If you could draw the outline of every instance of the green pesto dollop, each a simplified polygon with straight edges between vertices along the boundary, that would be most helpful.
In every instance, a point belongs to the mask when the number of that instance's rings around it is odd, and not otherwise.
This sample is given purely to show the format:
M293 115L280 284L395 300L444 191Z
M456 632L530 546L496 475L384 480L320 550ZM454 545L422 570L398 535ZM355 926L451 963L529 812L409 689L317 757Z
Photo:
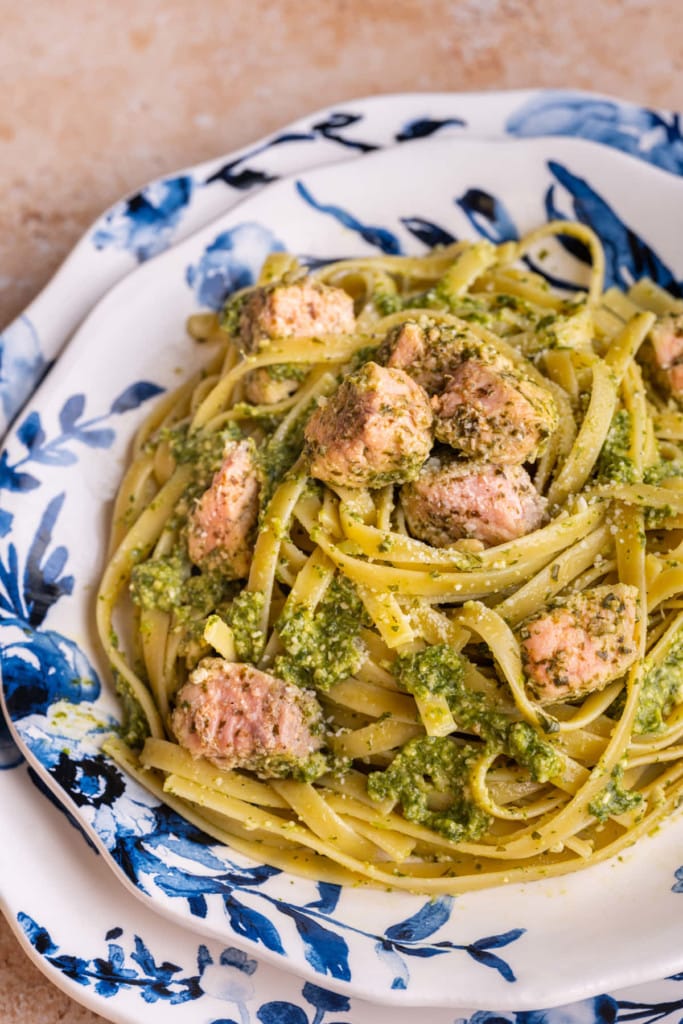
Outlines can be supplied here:
M525 722L515 722L508 725L505 738L505 752L521 766L528 769L533 780L540 783L544 783L561 774L563 769L563 761L551 745L543 740L532 726Z
M453 707L461 705L463 717L462 726L474 721L477 713L481 708L481 695L468 690L464 684L464 665L462 657L446 643L429 646L418 652L399 656L394 664L394 673L401 687L418 697L425 697L430 694L444 696Z
M223 309L220 322L221 328L234 338L238 336L240 332L240 321L244 305L249 295L248 291L243 293L229 297Z
M666 720L674 708L683 702L683 627L681 627L673 639L663 660L657 665L647 665L641 688L639 702L633 729L636 734L652 733L660 731L664 728Z
M119 674L115 672L115 686L122 708L123 715L119 733L124 742L134 749L140 749L143 745L145 740L150 734L149 723L140 703L134 695L128 682Z
M438 284L433 287L421 292L402 296L398 294L378 292L373 295L372 300L377 311L383 316L388 316L406 309L440 310L448 312L464 320L489 325L494 320L485 303L469 295L458 295Z
M629 484L636 481L636 469L630 456L631 432L632 428L630 415L627 410L621 409L614 416L597 462L597 478L603 481Z
M279 363L264 367L271 380L278 381L293 381L300 382L308 375L310 368L307 364L295 363Z
M404 302L402 296L397 293L378 291L372 295L372 301L375 308L380 315L385 317L401 311L404 307Z
M679 460L671 460L660 458L658 462L646 468L643 473L643 483L657 487L669 479L683 477L683 463ZM644 524L646 529L659 529L667 519L674 514L673 508L667 505L659 508L649 507L644 507Z
M275 440L273 436L262 446L258 448L255 454L263 478L261 508L263 513L276 488L293 466L303 451L304 443L304 428L317 404L313 399L291 423L283 436Z
M284 754L265 756L250 767L255 773L264 778L286 778L301 782L313 782L329 771L330 765L327 758L323 753L318 751L310 755L303 760Z
M406 819L423 825L454 841L476 840L486 832L491 822L490 816L480 809L469 795L468 767L481 751L471 745L458 743L447 737L418 737L408 742L397 755L386 770L371 773L368 777L368 793L375 801L391 798L399 802ZM435 791L448 797L447 806L436 810L429 807L429 797Z
M366 658L366 648L360 636L360 630L364 620L364 609L352 583L340 577L335 577L314 613L304 605L299 605L279 619L277 629L287 654L278 656L275 662L275 675L295 684L326 691L358 670Z
M221 467L227 442L242 439L242 433L236 425L229 424L220 430L214 431L197 430L190 432L186 425L168 431L172 454L179 465L191 464L197 479L207 485L211 478Z
M184 587L190 572L190 566L187 559L177 552L169 556L145 561L132 568L130 588L133 601L139 606L148 610L156 609L167 612L172 612L183 603Z
M643 483L656 486L669 479L683 477L683 462L676 460L661 459L655 464L645 469L643 475Z
M178 550L169 555L155 559L150 559L135 566L131 574L130 592L134 603L147 610L155 609L175 614L178 620L185 622L208 615L231 597L235 587L234 581L230 581L220 572L193 573L192 568L185 554Z
M497 750L527 769L534 780L544 782L562 772L563 762L552 746L530 724L512 720L510 716L494 709L484 694L468 688L465 682L464 659L447 644L437 644L416 653L398 657L394 670L400 686L419 698L431 694L444 696L460 729L474 733L486 742L491 750Z
M262 655L265 642L265 637L261 628L262 613L265 606L265 595L259 591L250 591L244 590L235 597L225 616L226 620L233 632L236 654L239 661L255 664Z
M642 802L642 794L628 790L623 787L623 778L624 770L623 765L619 764L612 771L610 780L603 790L590 802L588 808L591 814L601 822L606 821L610 816L622 814L639 806Z

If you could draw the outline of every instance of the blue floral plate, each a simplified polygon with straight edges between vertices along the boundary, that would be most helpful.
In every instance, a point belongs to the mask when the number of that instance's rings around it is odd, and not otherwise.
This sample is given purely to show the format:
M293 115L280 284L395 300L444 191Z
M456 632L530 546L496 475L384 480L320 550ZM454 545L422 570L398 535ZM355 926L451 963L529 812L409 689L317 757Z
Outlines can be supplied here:
M6 494L0 518L1 645L5 700L17 735L28 757L100 843L122 877L155 908L195 931L238 944L346 993L408 1005L482 1003L501 1009L548 1005L679 968L676 922L680 837L675 825L626 856L624 864L604 866L567 880L431 902L395 894L351 892L297 881L228 854L147 797L99 753L101 738L115 725L118 712L90 632L91 598L103 546L104 518L132 432L155 395L175 382L179 364L189 373L193 355L182 333L183 318L199 303L215 307L230 289L248 281L267 252L285 246L313 261L358 252L419 251L426 244L464 234L506 239L550 216L575 215L596 227L608 246L610 280L623 283L646 272L675 290L682 270L671 212L680 208L683 185L675 176L591 143L561 138L514 142L422 141L345 165L304 173L263 190L227 215L122 281L94 310L15 429L0 463L0 483ZM559 252L550 270L558 279L581 270ZM634 935L628 895L639 892L639 932Z
M394 145L431 137L564 137L585 139L629 154L673 174L683 174L683 139L679 115L578 91L558 90L514 90L505 92L386 95L352 101L318 111L241 150L186 169L150 183L106 211L86 233L58 272L22 315L0 334L0 434L4 431L94 303L124 275L233 207L237 202L284 175L341 160L347 160Z
M350 1024L415 1024L415 1009L379 1006L332 991L323 979L308 982L264 962L229 943L202 938L159 917L122 888L94 848L50 794L33 771L24 763L2 773L2 806L13 841L0 844L1 906L26 952L49 979L77 1001L118 1024ZM430 1009L429 1024L628 1024L678 1024L683 1014L683 974L673 978L616 992L605 992L551 1010L515 1011ZM490 1007L485 979L479 989L479 1007Z

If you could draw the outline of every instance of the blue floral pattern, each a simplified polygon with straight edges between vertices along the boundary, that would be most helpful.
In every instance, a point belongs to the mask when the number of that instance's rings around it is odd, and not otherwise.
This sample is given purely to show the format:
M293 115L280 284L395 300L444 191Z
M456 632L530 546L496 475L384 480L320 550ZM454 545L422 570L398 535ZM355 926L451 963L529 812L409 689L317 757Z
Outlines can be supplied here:
M35 388L48 367L41 351L40 339L31 320L25 315L19 317L0 334L0 408L5 422L9 424Z
M580 138L612 147L675 174L683 174L683 135L681 131L681 117L679 113L665 114L657 111L624 104L605 98L588 96L566 91L540 92L509 117L504 128L509 134L519 137L558 136Z
M294 158L298 170L320 157L328 147L342 155L364 154L392 144L432 137L444 132L474 136L481 134L528 138L546 136L581 138L614 148L674 174L683 174L683 143L680 114L660 112L587 94L557 90L542 90L507 113L515 94L501 94L500 113L492 117L479 111L477 100L467 96L408 98L378 118L374 106L377 101L362 101L350 109L333 109L314 116L208 168L202 168L157 180L106 211L90 235L89 244L99 253L121 252L140 262L158 254L202 224L204 208L210 218L220 210L204 200L215 186L227 186L237 197L281 178L280 154L285 174ZM39 381L62 342L48 321L42 339L29 319L23 316L0 334L0 421L8 425ZM122 263L112 264L110 284L126 269ZM225 206L235 201L226 190ZM415 110L410 117L403 112L403 107Z
M394 233L384 227L364 224L355 216L335 203L326 203L316 200L310 191L302 181L296 181L296 190L301 199L314 209L333 218L344 227L357 233L363 241L388 255L399 255L403 252L400 242Z
M220 900L233 933L282 957L287 953L278 918L292 925L303 947L305 959L315 973L347 982L352 976L345 930L365 939L377 953L378 961L393 973L392 988L405 988L409 981L408 959L463 953L513 983L516 975L507 961L491 951L513 944L523 933L523 928L461 944L436 938L439 931L449 920L453 901L446 897L426 903L418 912L378 935L342 924L334 918L340 887L319 883L316 898L300 907L268 892L263 885L280 872L268 866L245 867L213 851L211 839L134 785L128 785L119 768L100 753L101 738L116 728L116 719L87 713L101 692L101 683L86 656L72 640L43 626L51 606L73 592L74 577L67 572L68 550L52 541L66 495L60 491L47 502L24 556L12 540L12 514L5 519L5 550L0 552L0 660L6 706L24 744L60 790L67 795L131 881L145 893L155 889L173 899L185 900L193 916L206 917L209 899ZM63 468L77 465L79 444L92 449L110 448L116 435L108 420L137 408L162 390L148 381L137 381L116 397L104 415L85 418L85 395L71 395L58 411L59 433L49 438L38 413L32 410L17 428L16 435L26 454L12 462L5 451L0 458L0 487L21 496L42 487L37 467ZM247 266L234 243L247 239L249 252L266 237L247 224L244 233L238 228L224 251L236 256L236 266ZM87 714L74 722L75 710L82 706ZM167 861L172 849L175 863Z
M187 174L154 182L115 206L107 213L93 233L92 240L96 249L112 247L129 251L141 262L159 254L170 244L183 214L191 200L194 186L192 177Z
M313 897L300 906L283 900L271 885L279 872L262 865L247 867L224 856L208 837L134 787L100 751L101 736L117 726L114 717L87 715L101 688L96 672L76 643L44 623L57 602L67 603L75 589L67 546L57 538L64 520L65 492L52 490L41 503L43 474L76 467L83 452L110 449L115 437L114 418L138 408L161 389L149 381L138 381L115 398L103 414L90 415L85 394L70 394L58 412L59 429L50 436L37 410L26 416L13 435L21 454L0 454L0 489L13 499L0 512L0 650L6 703L23 743L59 791L66 794L124 872L144 892L155 892L187 906L196 919L206 918L218 905L236 937L279 957L290 951L294 936L312 973L344 984L354 973L349 941L360 939L361 955L373 951L388 990L409 989L411 965L435 957L475 965L481 976L514 985L518 971L515 957L525 930L519 926L459 943L440 938L451 918L452 899L429 901L379 934L348 925L336 917L339 887L319 884ZM360 113L333 112L300 131L286 132L203 175L180 175L154 184L114 208L101 220L90 240L98 251L119 250L142 262L163 251L184 232L195 200L219 183L243 192L278 178L261 159L274 151L322 140L350 153L367 153L387 143L373 140ZM589 138L633 154L674 174L683 173L679 119L572 94L539 95L508 117L506 131L516 136L553 134ZM195 973L155 960L140 939L125 948L121 933L109 932L107 956L82 961L63 954L47 933L27 917L27 936L55 970L73 971L73 979L107 997L125 987L137 989L144 1000L178 1004L205 995L212 968L231 967L244 983L252 975L229 957L249 957L226 950L217 962L198 959ZM646 272L677 295L682 284L655 251L579 173L564 163L549 161L545 210L547 217L575 217L596 229L606 242L609 283L625 284ZM216 310L232 290L251 283L266 253L284 249L284 243L265 226L247 220L217 235L186 270L185 280L198 303ZM402 253L402 232L428 246L454 241L452 229L415 213L388 225L357 214L298 179L295 192L308 210L333 220L382 253ZM7 418L47 368L35 324L25 317L0 336L0 403ZM502 199L474 185L452 201L478 235L498 241L517 237L517 225ZM606 995L580 1004L563 1018L552 1011L494 1016L518 1024L572 1020L660 1019L668 1013L649 1004L623 1005ZM318 1024L327 1013L349 1011L348 1000L309 983L301 992L310 1008L282 1001L261 1004L255 1016L266 1024ZM411 117L393 130L393 141L401 142L466 127L455 109L451 116ZM15 542L15 510L29 507L36 519L33 537L23 546ZM0 768L18 764L16 749L0 726ZM583 249L565 238L565 248L578 262L587 259ZM245 1021L246 998L233 998L239 1020ZM494 1015L482 1013L468 1019L473 1024L492 1021ZM671 889L683 892L682 867Z
M62 701L75 705L96 700L100 692L100 683L85 655L73 641L54 631L41 628L50 607L73 591L74 577L65 571L69 552L63 544L52 544L55 525L64 505L65 493L61 491L50 498L41 513L33 539L24 552L20 552L12 537L14 515L6 509L0 508L0 538L4 543L0 550L0 662L5 703L11 717L21 719L34 714L46 715L50 707ZM111 418L135 409L162 390L158 385L139 380L125 389L112 403L106 415L83 419L86 401L82 393L68 397L59 414L60 432L48 440L38 412L31 412L17 428L16 435L25 450L24 456L11 463L6 449L0 453L0 490L23 494L34 491L42 485L34 467L71 467L79 461L73 446L82 444L90 448L108 448L114 440L114 430L103 423ZM14 767L23 760L11 738L4 718L0 713L0 767Z
M198 264L188 267L186 274L187 283L194 291L198 304L219 311L229 294L254 283L266 256L270 253L284 250L284 246L267 228L255 223L245 223L221 233L206 247Z
M327 1015L335 1014L335 1024L351 1024L360 1008L346 996L309 982L304 983L296 1002L286 999L260 1001L257 973L260 969L258 962L239 949L229 946L214 956L205 944L198 944L193 962L178 964L158 957L139 934L127 935L121 927L113 926L104 935L102 952L98 955L83 956L62 950L49 931L26 913L19 912L18 921L32 947L52 970L82 988L90 988L104 1000L109 1000L123 992L134 992L147 1006L162 1003L170 1007L207 1000L229 1004L241 1024L256 1020L264 1024L334 1024ZM547 1009L503 1012L478 1010L465 1017L457 1018L454 1024L624 1024L635 1021L645 1024L673 1024L683 1010L683 994L674 983L683 981L682 975L671 978L671 992L663 999L648 998L645 991L640 999L634 998L636 991L614 995L605 993L563 1006ZM236 1024L234 1017L214 1017L210 1024Z
M12 739L7 722L1 708L0 709L0 772L18 767L24 760L22 753Z

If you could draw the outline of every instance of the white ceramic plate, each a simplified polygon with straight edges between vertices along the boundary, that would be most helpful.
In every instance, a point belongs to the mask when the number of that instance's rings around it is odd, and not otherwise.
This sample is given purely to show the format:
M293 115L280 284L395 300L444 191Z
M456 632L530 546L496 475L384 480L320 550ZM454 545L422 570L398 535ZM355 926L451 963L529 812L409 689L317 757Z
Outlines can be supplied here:
M505 142L444 139L418 143L310 172L272 186L122 281L93 311L10 437L0 476L6 495L0 529L5 535L0 570L4 616L0 634L6 704L22 747L107 852L122 876L157 909L196 931L242 945L332 988L399 1005L458 1005L479 1003L485 991L489 1007L517 1009L551 1005L679 968L678 925L681 822L627 854L618 865L605 865L567 879L433 901L396 894L357 892L303 882L254 866L203 839L145 795L98 752L101 738L118 714L90 629L92 592L103 547L104 521L131 434L156 391L178 381L177 368L190 372L194 352L183 337L183 320L199 300L213 304L255 272L266 252L279 244L313 260L362 252L421 250L423 239L482 234L498 239L531 228L550 215L580 216L598 230L607 245L609 281L625 282L645 272L674 288L683 268L674 219L683 198L683 181L593 143L564 139ZM557 249L548 265L554 276L573 276L582 268ZM632 893L639 892L638 930L633 930Z
M312 985L216 941L203 941L184 929L164 921L123 890L97 854L57 808L49 805L25 765L16 765L2 777L3 807L10 821L21 821L21 827L14 827L13 843L0 846L0 869L3 882L3 908L27 953L55 984L94 1011L122 1024L153 1024L239 1021L269 1024L412 1024L415 1010L380 1007L333 993L323 985ZM636 1012L639 1020L675 1024L683 1009L683 977L609 994L604 993L568 1006L530 1013L457 1010L458 1019L466 1024L611 1024ZM453 1024L453 1010L431 1010L429 1024ZM486 986L481 987L480 1005L486 1006Z
M415 1010L379 1006L332 992L323 984L305 982L225 943L198 938L193 933L163 920L124 890L94 850L59 808L50 804L26 765L17 764L0 775L3 808L13 839L0 845L1 907L27 953L48 978L76 1000L118 1024L267 1024L415 1024ZM489 1010L430 1010L428 1024L522 1024L611 1024L633 1020L677 1024L683 1011L683 976L597 996L550 1010L502 1013ZM479 1006L488 1006L486 986L481 985Z
M622 151L673 174L683 174L683 141L678 115L588 93L566 90L515 90L476 94L433 93L379 96L353 100L316 112L239 151L191 167L149 183L108 210L89 229L45 289L16 320L0 334L1 375L0 380L0 433L7 427L92 305L117 281L138 264L158 254L234 206L243 197L286 174L375 151L390 145L433 136L462 137L578 137Z

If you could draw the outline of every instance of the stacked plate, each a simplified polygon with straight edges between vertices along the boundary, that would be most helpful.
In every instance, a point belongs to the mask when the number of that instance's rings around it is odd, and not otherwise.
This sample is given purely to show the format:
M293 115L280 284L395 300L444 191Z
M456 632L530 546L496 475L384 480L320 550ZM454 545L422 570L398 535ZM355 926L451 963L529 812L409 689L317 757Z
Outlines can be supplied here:
M3 909L38 965L71 995L114 1020L132 1022L177 1021L261 1020L265 1024L401 1022L428 1005L433 1024L472 1017L471 1005L511 1022L531 1010L579 1001L542 1015L547 1020L614 1020L622 1008L637 1006L639 1017L661 1019L683 1007L683 974L616 995L615 987L649 981L682 970L680 915L683 904L683 821L679 819L619 859L572 877L433 901L404 894L349 890L292 878L212 843L120 773L99 748L120 717L92 631L92 600L105 545L106 515L134 432L155 397L198 366L201 356L183 334L186 317L199 308L218 309L228 292L251 282L269 251L290 250L309 263L358 254L418 252L458 237L513 238L549 218L572 217L592 226L602 238L607 253L607 284L627 285L645 274L680 295L682 274L683 144L678 117L578 92L519 92L475 95L435 94L377 97L322 111L247 149L153 183L108 211L89 231L45 291L1 337L0 410L10 428L0 464L0 660L7 731L0 733L0 785L7 832L0 851ZM543 269L560 280L565 270L559 249Z

